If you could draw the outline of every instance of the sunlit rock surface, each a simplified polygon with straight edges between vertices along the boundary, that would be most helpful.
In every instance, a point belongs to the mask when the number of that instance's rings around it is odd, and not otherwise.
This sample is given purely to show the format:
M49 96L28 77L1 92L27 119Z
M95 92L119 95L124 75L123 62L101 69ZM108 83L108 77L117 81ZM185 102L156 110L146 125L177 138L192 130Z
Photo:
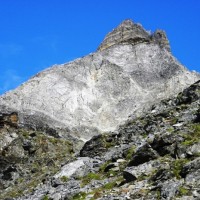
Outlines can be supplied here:
M107 131L114 131L124 121L128 119L130 115L138 116L148 107L162 99L167 98L178 93L188 86L196 81L200 78L199 74L189 71L178 62L172 55L170 51L169 42L164 32L159 30L152 34L148 32L140 25L134 23L130 20L124 20L118 27L108 34L96 52L68 63L60 65L55 65L37 74L28 81L16 89L5 94L0 97L0 105L4 110L9 109L19 112L19 124L26 126L32 126L36 129L42 123L53 128L66 129L75 137L86 140L99 133Z

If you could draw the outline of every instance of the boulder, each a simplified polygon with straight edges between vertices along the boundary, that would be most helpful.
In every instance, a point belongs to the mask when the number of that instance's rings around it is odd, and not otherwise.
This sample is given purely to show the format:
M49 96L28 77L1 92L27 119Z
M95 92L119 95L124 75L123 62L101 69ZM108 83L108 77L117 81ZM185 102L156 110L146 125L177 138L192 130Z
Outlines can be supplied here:
M156 151L152 149L150 145L147 142L146 144L139 148L136 152L137 153L133 153L131 160L128 165L129 166L137 166L147 162L154 159L158 158L159 156Z

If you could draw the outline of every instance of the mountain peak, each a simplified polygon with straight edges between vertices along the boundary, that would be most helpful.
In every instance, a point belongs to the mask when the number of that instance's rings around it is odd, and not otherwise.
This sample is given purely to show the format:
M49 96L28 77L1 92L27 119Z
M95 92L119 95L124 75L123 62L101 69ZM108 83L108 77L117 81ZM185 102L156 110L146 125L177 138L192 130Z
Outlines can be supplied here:
M168 50L169 43L164 32L159 30L152 34L148 33L141 25L134 23L130 20L125 20L116 28L108 34L100 46L98 51L69 63L54 66L38 74L16 89L0 96L0 110L9 108L11 111L19 113L19 122L24 127L28 126L35 130L40 130L42 126L47 132L51 128L59 131L59 137L73 137L84 140L90 139L94 135L107 131L113 131L124 121L131 115L139 115L145 109L154 103L178 93L183 89L196 81L200 78L199 74L189 72L187 69L180 65ZM66 129L70 131L65 132Z
M119 26L123 27L121 26L129 28L130 27L134 26L134 24L133 20L129 19L125 19L127 20L122 21L120 25L118 26L121 27Z
M149 34L141 25L137 24L136 24L131 20L127 19L129 20L124 20L120 25L107 34L105 38L98 48L99 51L101 51L110 47L117 44L126 43L135 43L143 41L149 41Z
M141 24L134 23L132 20L128 19L123 21L122 22L122 23L106 35L106 36L103 41L100 45L97 50L100 51L104 50L118 44L130 44L134 45L140 43L148 43L153 42L159 44L161 48L166 48L169 52L170 50L169 42L166 35L164 31L160 30L155 31L155 33L151 34L144 29Z

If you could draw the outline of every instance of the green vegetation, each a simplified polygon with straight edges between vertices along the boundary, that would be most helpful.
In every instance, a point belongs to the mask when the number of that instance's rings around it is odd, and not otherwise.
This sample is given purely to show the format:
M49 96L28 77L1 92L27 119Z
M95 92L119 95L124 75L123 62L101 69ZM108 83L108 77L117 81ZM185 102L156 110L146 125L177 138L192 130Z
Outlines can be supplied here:
M63 182L67 182L69 178L67 176L63 176L59 179Z
M137 178L137 181L141 181L146 179L150 177L150 175L142 174Z
M101 179L101 175L96 173L90 173L86 176L90 179L99 180Z
M177 195L181 197L184 196L189 195L190 194L190 190L186 188L183 186L182 185L179 189L179 194Z
M82 177L78 178L82 180L82 182L81 186L83 187L89 183L92 181L90 180L101 180L102 179L102 175L97 173L90 173L84 177Z
M162 191L158 190L156 192L157 196L156 194L157 198L157 200L160 200L161 198L161 192Z
M119 177L113 181L112 181L108 183L107 183L101 187L97 188L96 188L91 192L88 194L93 194L94 196L89 200L92 200L100 198L102 195L103 194L105 194L107 190L111 190L112 189L119 184L117 183L120 182L123 180L124 180L122 176L121 176Z
M41 200L49 200L49 198L46 194L44 197L43 196Z
M171 133L175 130L173 129L175 128L171 127L167 129L167 132Z
M104 172L106 167L108 166L109 163L110 165L111 161L108 161L106 162L100 166L100 172Z
M85 200L86 196L86 193L84 192L80 192L76 194L75 194L72 199L75 200Z
M28 138L29 136L29 132L27 131L23 131L20 133L24 136L22 137Z
M182 145L189 146L200 141L200 124L194 124L192 125L191 126L192 131L191 133L185 134L183 135L184 139L184 142L183 140Z
M133 144L133 146L128 149L130 150L128 150L126 155L126 159L130 160L131 159L133 154L135 153L135 148L136 148Z
M106 174L107 177L115 176L119 173L115 171L111 169L110 169Z
M148 133L143 133L142 136L144 139L148 137Z
M103 189L108 190L109 190L116 186L116 184L117 186L116 181L115 181L108 183L103 186Z
M15 198L19 196L23 195L23 194L22 190L13 190L8 192L7 193L7 197L11 198Z
M188 162L190 161L187 159L178 159L172 162L172 167L173 173L177 179L180 179L181 178L180 173L183 166Z
M193 124L193 126L194 130L193 135L197 137L200 137L200 124Z

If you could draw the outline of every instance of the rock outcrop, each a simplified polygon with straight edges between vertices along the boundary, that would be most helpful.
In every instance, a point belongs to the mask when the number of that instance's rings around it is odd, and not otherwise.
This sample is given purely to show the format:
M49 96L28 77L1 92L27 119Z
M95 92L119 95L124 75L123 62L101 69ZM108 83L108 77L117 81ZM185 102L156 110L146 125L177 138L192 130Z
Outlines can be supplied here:
M11 110L18 113L19 123L20 127L28 127L37 130L48 131L54 129L59 137L75 137L84 141L89 139L94 135L107 131L115 131L120 124L128 119L130 115L138 116L147 108L165 98L171 97L199 79L200 75L189 71L178 62L171 54L168 40L165 33L159 30L152 34L148 32L140 25L134 23L130 20L126 20L104 38L104 40L96 52L84 57L65 64L54 66L41 72L16 89L5 94L0 97L0 107Z
M107 34L105 38L101 44L98 48L98 52L109 48L112 46L114 46L122 44L130 44L135 45L141 43L147 43L147 44L152 42L159 44L161 48L166 48L169 52L170 50L169 42L166 35L164 31L160 30L155 31L155 32L152 36L149 32L145 31L141 24L134 24L132 20L125 20L115 29L111 32Z

